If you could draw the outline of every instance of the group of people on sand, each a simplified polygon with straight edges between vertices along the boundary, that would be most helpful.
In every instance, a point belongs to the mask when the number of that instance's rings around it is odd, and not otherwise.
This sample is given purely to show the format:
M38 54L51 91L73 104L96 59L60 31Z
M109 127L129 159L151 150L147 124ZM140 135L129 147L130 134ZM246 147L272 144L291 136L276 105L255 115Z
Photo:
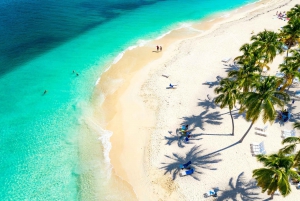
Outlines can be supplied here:
M189 138L191 137L191 133L192 132L188 131L188 125L184 125L186 126L182 126L181 130L182 136L187 136L185 137Z
M160 51L162 51L162 46L156 46L157 50L157 52Z
M287 15L285 11L281 12L278 12L277 10L276 14L277 18L286 21L284 20L289 20L289 18L287 18Z

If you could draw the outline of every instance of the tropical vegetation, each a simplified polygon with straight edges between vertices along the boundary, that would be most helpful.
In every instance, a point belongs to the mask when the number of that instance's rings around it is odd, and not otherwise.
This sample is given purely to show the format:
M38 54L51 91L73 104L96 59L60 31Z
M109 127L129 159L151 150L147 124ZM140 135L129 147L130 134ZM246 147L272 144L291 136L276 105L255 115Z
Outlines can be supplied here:
M232 110L236 103L240 103L239 112L245 114L245 119L251 123L248 129L239 141L241 144L247 135L255 122L261 117L264 123L273 123L277 117L276 108L282 109L289 98L288 92L290 87L295 81L296 77L300 81L300 51L299 47L300 37L300 5L297 5L286 13L289 19L287 23L278 33L273 31L265 30L251 37L251 42L241 46L240 51L242 54L234 59L235 69L228 72L228 77L220 81L220 86L214 90L218 95L215 101L221 108L228 107L232 122L232 132L234 135L234 120L232 116ZM300 137L289 137L281 141L284 147L275 154L267 155L258 155L257 160L262 163L264 167L253 170L253 177L257 180L257 185L262 188L262 192L266 192L273 198L274 192L279 191L284 198L291 192L290 179L295 179L300 182L300 150L294 153L300 144ZM284 76L281 79L274 76L262 76L263 69L270 69L269 64L273 61L277 54L282 54L286 50L286 55L283 63L277 67ZM296 122L293 127L300 130L300 122Z
M300 179L298 174L293 167L294 165L294 156L289 156L280 152L276 154L266 155L258 155L257 160L262 163L265 167L253 170L253 177L257 180L257 185L261 187L263 193L267 191L267 195L271 195L271 200L275 192L279 191L282 196L287 196L291 191L291 187L289 181L290 178L295 179Z
M215 87L215 92L220 95L216 97L215 102L218 104L220 104L220 107L223 108L226 106L230 107L229 108L229 112L231 117L232 123L232 135L234 135L234 121L232 115L232 110L235 105L239 95L239 91L236 82L233 81L229 79L223 79L222 81L221 79L220 86L216 88Z

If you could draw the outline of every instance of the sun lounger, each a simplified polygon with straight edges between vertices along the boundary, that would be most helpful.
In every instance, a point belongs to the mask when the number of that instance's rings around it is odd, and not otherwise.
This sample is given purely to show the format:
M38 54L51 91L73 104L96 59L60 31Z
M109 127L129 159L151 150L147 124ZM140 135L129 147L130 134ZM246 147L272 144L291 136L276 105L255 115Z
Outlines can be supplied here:
M280 132L285 133L295 133L297 131L293 130L283 130Z
M184 176L193 174L194 173L194 169L193 168L191 169L186 171L182 171L180 174L180 176Z
M296 187L298 189L300 189L300 182L299 182Z
M185 164L183 164L179 165L179 168L183 169L189 167L191 165L191 161L189 161Z
M254 156L261 154L266 154L265 148L264 147L264 143L262 142L260 143L251 143L250 146L253 157Z
M226 63L230 61L231 59L231 57L226 57L228 58L221 59L223 60L221 61Z
M297 136L296 135L296 134L295 130L284 130L280 133L282 133L282 138L293 137Z
M217 197L217 192L213 189L210 190L204 194L205 199L206 198L211 196L216 197Z
M293 82L292 84L297 85L300 83L299 80L299 78L295 78L294 77Z
M274 192L274 195L280 195L280 192L278 190Z
M255 127L255 129L261 131L266 132L266 131L268 127L267 125L263 127Z
M277 72L275 75L276 77L281 78L285 76L285 74L281 72Z
M178 84L173 84L169 83L171 84L167 87L165 88L168 89L176 89L177 85Z
M285 51L288 50L288 46L284 45L282 45L282 49Z
M295 92L295 96L300 97L300 90L299 90Z
M268 133L266 132L260 131L256 131L255 134L260 135L267 137Z

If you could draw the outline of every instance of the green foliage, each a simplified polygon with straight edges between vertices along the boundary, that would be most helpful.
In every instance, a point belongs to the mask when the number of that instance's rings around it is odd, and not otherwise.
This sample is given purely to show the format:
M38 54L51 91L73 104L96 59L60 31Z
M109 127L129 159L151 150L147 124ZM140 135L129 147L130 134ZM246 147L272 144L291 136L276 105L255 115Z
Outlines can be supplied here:
M259 73L261 72L261 68L257 65L256 65L254 60L250 61L249 60L245 61L246 60L238 62L243 66L238 70L229 71L228 76L235 79L237 83L239 88L243 90L243 92L247 92L251 90L252 89L254 84L259 81Z
M296 78L296 77L300 79L300 72L298 71L299 67L298 68L299 64L294 62L287 62L287 61L285 62L279 66L280 72L284 73L285 82L281 90L282 91L288 86L292 85L294 78Z
M289 144L280 150L283 154L289 154L294 153L297 147L297 145L300 145L300 137L288 137L282 141L282 144ZM294 156L294 158L295 162L294 167L297 167L300 171L300 149ZM300 124L299 122L295 122L297 123L294 123L294 128L299 129L300 129Z
M278 154L266 155L258 155L257 160L262 163L263 163L264 167L262 168L253 170L253 177L258 181L257 185L261 187L263 192L267 191L268 195L273 195L277 189L285 197L291 192L291 188L289 182L289 178L299 178L299 176L293 168L294 160L293 156L288 156L280 152Z
M296 6L295 4L295 8L294 6L290 11L287 12L287 17L290 18L299 18L300 16L300 5L298 4Z
M273 76L269 76L264 79L260 82L256 82L255 85L256 90L251 92L245 92L243 95L243 107L241 108L241 112L246 111L246 119L255 122L259 117L262 112L263 116L263 120L265 124L268 121L273 122L276 117L276 111L274 107L276 105L283 107L285 101L289 100L289 96L284 92L276 91L276 87L278 82L277 78Z
M222 79L219 87L215 88L215 93L220 94L216 97L215 102L215 103L220 104L220 107L223 108L227 106L229 107L229 109L232 121L232 133L234 136L234 121L232 116L231 111L236 103L237 99L238 99L240 94L238 88L236 81L235 81L228 79Z
M215 103L220 104L220 107L223 108L227 106L228 106L231 111L235 105L239 95L239 91L237 87L237 83L236 82L229 79L222 79L219 87L215 88L215 93L220 94L220 95L216 97L215 102Z
M267 63L272 62L276 55L277 51L281 53L282 51L282 43L279 39L279 38L278 34L272 31L263 30L265 31L258 33L258 34L251 37L251 39L253 42L253 47L254 47L256 51L260 53L260 57L264 60L264 63Z
M297 43L295 42L300 42L300 18L296 17L298 18L292 18L289 20L287 25L283 27L279 35L281 39L281 41L285 43L288 47L288 49L289 49Z

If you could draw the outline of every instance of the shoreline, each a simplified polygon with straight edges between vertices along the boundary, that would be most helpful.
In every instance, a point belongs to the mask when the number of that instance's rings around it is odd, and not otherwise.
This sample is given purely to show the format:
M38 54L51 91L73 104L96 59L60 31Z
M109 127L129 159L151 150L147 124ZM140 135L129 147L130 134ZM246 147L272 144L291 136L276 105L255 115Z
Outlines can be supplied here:
M142 199L157 200L169 193L174 201L185 196L180 193L176 189L180 188L180 184L176 184L168 177L162 174L161 171L151 165L154 161L152 155L157 155L154 150L159 146L153 145L153 137L160 124L156 124L159 120L158 116L161 112L164 105L160 104L160 98L154 95L158 93L152 90L149 75L161 76L157 72L168 73L168 67L177 61L166 62L171 53L173 56L175 51L182 53L178 47L185 41L200 38L204 38L227 24L234 24L252 14L255 18L255 13L264 8L267 3L272 2L272 0L268 0L248 4L240 8L232 10L229 17L225 18L220 16L212 21L202 21L195 23L190 27L186 27L174 30L160 39L151 41L144 45L144 46L125 51L122 57L118 62L111 65L102 75L96 88L94 97L98 97L102 92L106 98L101 107L96 113L105 113L104 128L113 132L111 139L112 148L110 154L111 164L113 168L113 173L131 186L134 193L138 199ZM160 187L155 187L151 182L156 184L161 182L156 180L150 181L149 174L159 175L164 184L160 184ZM162 45L164 51L156 53L153 48L157 45ZM181 82L177 79L172 79L172 76L166 80L173 82ZM131 122L139 122L138 126ZM154 191L159 195L152 195ZM219 74L212 73L214 77ZM186 55L191 53L193 51L189 51ZM291 2L289 1L280 1L283 2Z

